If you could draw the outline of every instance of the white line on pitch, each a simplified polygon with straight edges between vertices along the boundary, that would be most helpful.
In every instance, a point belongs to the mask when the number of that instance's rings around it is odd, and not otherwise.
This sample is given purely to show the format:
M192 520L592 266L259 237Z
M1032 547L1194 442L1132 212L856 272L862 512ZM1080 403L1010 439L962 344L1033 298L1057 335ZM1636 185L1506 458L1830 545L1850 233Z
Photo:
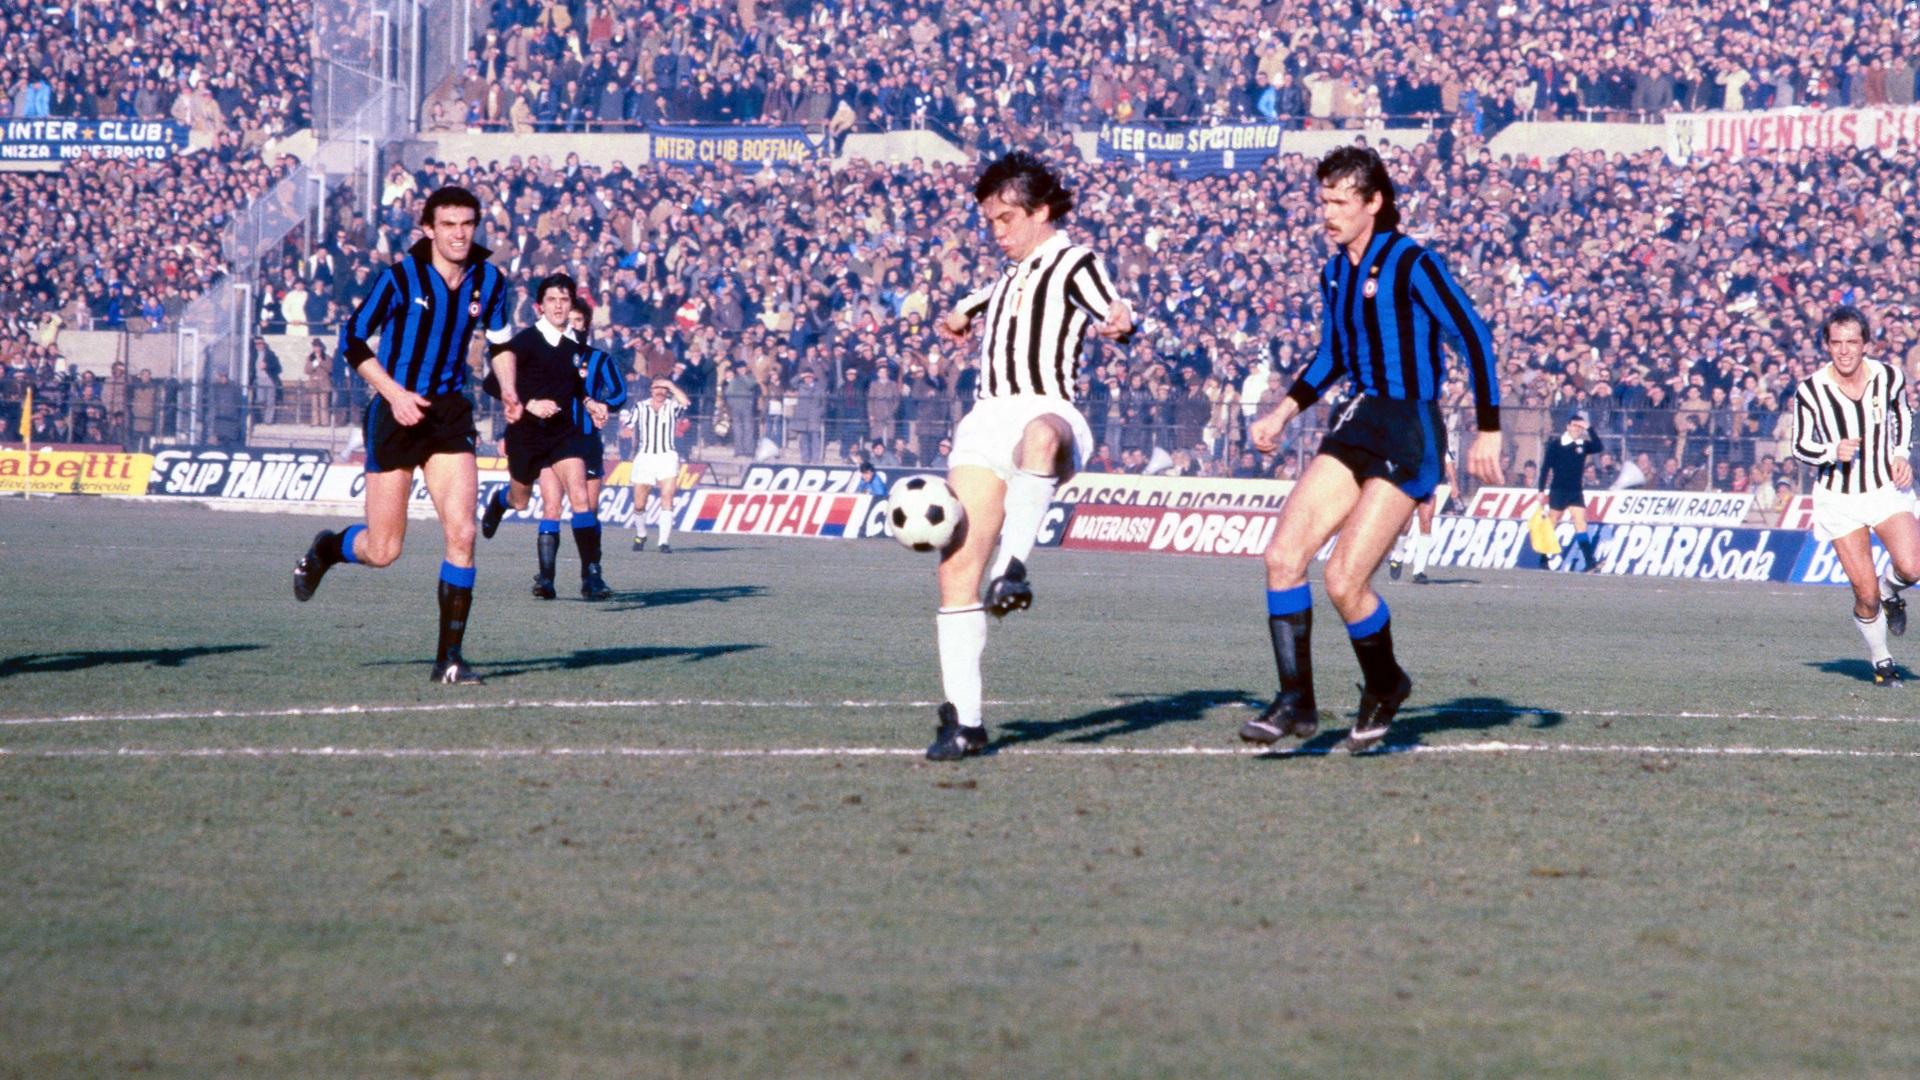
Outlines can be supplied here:
M463 712L515 709L551 709L555 710L692 707L830 709L923 708L939 705L939 700L909 701L765 701L698 699L639 699L631 700L580 700L472 702L435 704L360 704L302 707L277 710L219 710L129 714L80 714L52 717L0 718L0 726L131 722L210 719L249 719L308 716L346 716L408 713ZM1043 703L1034 701L995 701L986 704L1023 707Z
M318 747L226 747L162 749L128 747L39 750L0 750L0 758L244 759L313 758L368 759L462 759L481 760L563 758L639 758L662 759L741 758L918 757L925 751L908 747L819 747L752 749L604 747L514 748L395 748L322 746ZM1489 742L1393 747L1379 753L1421 755L1540 753L1667 755L1722 757L1806 757L1920 759L1920 751L1753 746L1699 747L1617 744L1590 745ZM1328 755L1326 750L1273 752L1221 747L1104 748L1100 747L1014 747L994 751L989 757L1225 757L1244 758Z
M673 699L508 701L425 704L358 704L315 706L272 710L220 710L114 714L78 714L49 717L0 718L0 727L95 723L125 723L186 720L231 720L295 717L331 717L526 709L575 710L605 709L707 708L774 709L848 709L927 708L940 704L935 700L861 701L737 700ZM1613 719L1811 722L1848 722L1894 724L1920 723L1920 717L1856 716L1828 714L1775 714L1760 712L1648 712L1629 709L1591 710L1518 707L1511 709L1444 709L1439 716L1506 716L1520 722L1529 717L1550 716ZM987 701L987 705L1006 707L1095 704L1112 707L1134 703L1142 699L1116 698L1108 699ZM1423 706L1411 706L1405 712L1410 716L1420 715Z

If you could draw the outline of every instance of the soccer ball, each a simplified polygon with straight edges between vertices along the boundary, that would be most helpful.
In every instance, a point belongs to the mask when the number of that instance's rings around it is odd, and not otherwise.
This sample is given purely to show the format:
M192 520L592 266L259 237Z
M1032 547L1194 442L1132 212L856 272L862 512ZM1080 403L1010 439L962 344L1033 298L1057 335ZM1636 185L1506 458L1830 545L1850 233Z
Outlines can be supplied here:
M922 552L944 549L951 543L964 517L964 510L958 497L943 479L933 476L913 476L895 485L890 491L886 516L890 534L903 546Z

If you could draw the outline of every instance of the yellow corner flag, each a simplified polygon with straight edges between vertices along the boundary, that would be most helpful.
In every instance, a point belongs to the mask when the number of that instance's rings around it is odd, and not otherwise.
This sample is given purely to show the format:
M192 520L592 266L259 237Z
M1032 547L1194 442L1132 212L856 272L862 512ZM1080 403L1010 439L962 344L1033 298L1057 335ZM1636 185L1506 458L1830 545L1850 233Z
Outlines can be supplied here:
M32 396L32 386L27 386L22 406L20 425L20 432L23 442L31 443L33 409Z

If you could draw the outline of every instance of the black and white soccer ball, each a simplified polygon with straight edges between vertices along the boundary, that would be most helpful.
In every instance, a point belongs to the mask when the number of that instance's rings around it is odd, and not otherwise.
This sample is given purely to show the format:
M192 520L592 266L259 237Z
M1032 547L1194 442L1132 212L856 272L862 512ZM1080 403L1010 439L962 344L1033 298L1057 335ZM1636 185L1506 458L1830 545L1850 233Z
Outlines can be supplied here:
M913 476L898 483L890 490L886 515L889 532L903 546L921 552L943 550L951 544L964 517L964 509L958 497L946 481L936 476Z

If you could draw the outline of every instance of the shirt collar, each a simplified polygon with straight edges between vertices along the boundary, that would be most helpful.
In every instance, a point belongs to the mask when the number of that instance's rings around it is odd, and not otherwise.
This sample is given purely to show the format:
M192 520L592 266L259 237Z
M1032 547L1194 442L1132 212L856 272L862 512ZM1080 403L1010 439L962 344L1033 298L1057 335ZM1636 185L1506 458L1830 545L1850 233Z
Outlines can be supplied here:
M1029 256L1018 264L1022 268L1035 268L1046 258L1069 246L1071 242L1064 230L1057 230L1054 234L1037 246Z
M549 324L543 316L536 320L535 326L550 345L558 345L562 339L572 340L572 333L571 328L564 331L558 329Z

